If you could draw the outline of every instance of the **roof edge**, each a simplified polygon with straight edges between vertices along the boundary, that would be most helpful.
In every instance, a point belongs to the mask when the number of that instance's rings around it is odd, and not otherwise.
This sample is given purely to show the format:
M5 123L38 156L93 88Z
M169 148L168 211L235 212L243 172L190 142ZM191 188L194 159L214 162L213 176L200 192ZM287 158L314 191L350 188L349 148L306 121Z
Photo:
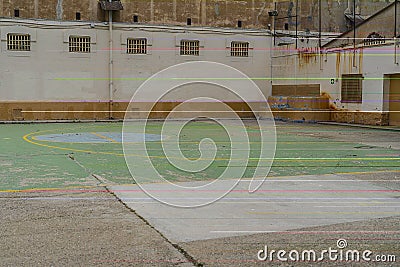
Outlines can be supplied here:
M364 24L368 22L375 17L382 13L396 4L396 0L395 2L391 3L385 7L378 11L372 15L367 19L357 25L356 24L355 30ZM354 29L350 29L341 34L334 39L322 46L323 47L325 47L332 43L341 38L347 34L353 31Z

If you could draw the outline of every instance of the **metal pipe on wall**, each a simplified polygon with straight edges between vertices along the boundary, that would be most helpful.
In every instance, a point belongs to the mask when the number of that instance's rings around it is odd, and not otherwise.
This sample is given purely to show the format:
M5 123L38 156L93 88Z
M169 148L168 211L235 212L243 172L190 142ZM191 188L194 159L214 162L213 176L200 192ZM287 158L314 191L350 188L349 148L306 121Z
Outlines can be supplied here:
M319 0L319 26L318 24L319 32L319 47L321 50L322 44L322 40L321 42L322 36L322 0Z
M273 25L274 23L273 27L273 31L275 32L273 32L274 38L274 47L275 49L276 41L276 16L273 16ZM274 2L274 9L276 12L277 8L277 2Z
M296 1L296 23L295 21L296 25L296 29L295 27L296 31L296 50L298 47L298 5L299 1L297 0Z
M274 83L273 72L273 66L274 58L273 58L275 55L275 50L272 50L275 48L275 34L273 31L273 36L274 37L270 38L270 47L269 51L270 57L270 74L271 82L270 80L271 86L271 90L270 95L272 95L273 81ZM275 18L274 16L274 20L275 22ZM274 53L272 52L274 51Z
M357 67L356 62L356 0L353 0L353 67Z
M108 10L109 20L109 119L113 119L113 15L112 10ZM111 0L108 1L111 2Z
M318 13L319 18L318 31L318 51L319 55L320 71L324 70L323 69L323 65L322 60L323 62L322 45L322 0L319 0L318 3Z
M397 15L398 11L397 8L398 0L395 0L394 15L394 64L398 65L397 56Z
M397 10L398 12L397 7L398 0L395 0L394 15L394 36L396 39L397 35Z

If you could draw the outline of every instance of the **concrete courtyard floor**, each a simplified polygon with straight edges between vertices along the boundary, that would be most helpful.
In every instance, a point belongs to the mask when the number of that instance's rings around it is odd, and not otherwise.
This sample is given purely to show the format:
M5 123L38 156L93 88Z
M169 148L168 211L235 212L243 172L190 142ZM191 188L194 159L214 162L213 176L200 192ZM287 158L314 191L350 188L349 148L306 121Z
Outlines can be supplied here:
M320 140L319 152L326 145L334 144L326 153L340 154L342 149L355 147L353 151L344 151L344 155L362 153L361 158L372 157L393 158L389 161L375 162L373 166L360 162L360 167L351 172L339 167L336 172L319 170L315 174L291 175L281 175L270 177L256 194L248 194L245 189L248 181L241 182L232 193L217 203L198 209L181 209L159 204L137 189L136 185L120 185L114 177L103 175L109 184L104 184L78 167L73 169L76 164L65 156L73 157L66 151L61 155L48 148L36 148L22 142L15 146L11 139L21 139L12 131L7 135L0 135L4 149L0 154L2 190L0 194L0 266L346 266L400 266L400 162L400 132L363 129L348 130L344 127L282 123L277 125L292 135ZM374 255L396 255L397 262L345 262L341 261L303 262L257 261L257 253L267 245L269 249L321 251L330 247L336 248L337 239L345 239L349 245L345 249L372 250ZM52 174L63 174L63 167L72 163L64 179L64 186L56 190L42 187L46 177L39 177L37 187L31 190L24 185L34 180L40 169L52 165ZM13 182L5 179L31 175L27 167L31 158L43 153L43 158L33 158L30 164L38 163L31 172L32 177L24 182ZM85 158L93 155L74 153L73 158L85 163ZM72 178L78 175L82 184L69 187ZM20 159L18 149L32 154ZM194 185L199 182L182 181L186 185ZM162 185L155 185L154 190L162 190ZM22 135L31 132L31 127L25 132L20 129ZM19 168L21 162L25 164L23 168ZM277 169L275 173L284 174ZM283 147L287 151L293 148Z
M329 200L330 193L312 202L313 196L309 196L308 204L280 200L280 204L273 204L276 194L254 204L244 201L236 205L234 210L229 210L230 200L205 208L200 212L166 207L144 198L140 200L124 199L125 205L103 187L99 187L80 193L9 193L0 197L0 209L2 218L0 222L0 266L7 266L345 266L399 266L398 262L383 263L371 262L346 263L325 261L316 263L304 262L287 263L275 261L271 262L261 262L257 260L257 252L266 245L271 249L301 250L310 249L321 251L330 247L336 248L337 239L347 239L349 249L370 250L375 254L396 255L398 260L400 248L400 216L395 216L399 211L399 194L383 192L365 193L362 201L355 196L348 195L344 199L337 201ZM396 173L385 173L385 188L389 189L398 188L399 183L393 183L394 179L400 179ZM312 211L318 211L325 206L330 213L310 214L309 209L313 205L318 207ZM356 178L371 180L377 176L364 175ZM378 186L368 185L369 189L375 190ZM336 197L346 195L340 192ZM286 216L284 211L289 211Z
M397 180L400 176L400 172L385 173L385 183L379 178L382 173L363 175L329 175L268 178L255 193L248 193L247 190L250 180L242 180L230 193L220 200L203 207L195 208L179 208L165 205L150 197L137 186L112 186L111 189L121 201L139 214L174 243L202 240L225 237L246 235L256 233L272 233L315 226L319 226L379 218L400 216L400 201L399 197L400 185ZM206 191L198 195L189 189L193 197L180 198L178 193L170 190L165 184L152 184L147 192L151 193L163 191L163 200L172 200L181 204L197 203L199 198L212 200L212 192ZM201 182L178 183L188 188L201 185ZM227 183L221 183L216 190L224 190Z

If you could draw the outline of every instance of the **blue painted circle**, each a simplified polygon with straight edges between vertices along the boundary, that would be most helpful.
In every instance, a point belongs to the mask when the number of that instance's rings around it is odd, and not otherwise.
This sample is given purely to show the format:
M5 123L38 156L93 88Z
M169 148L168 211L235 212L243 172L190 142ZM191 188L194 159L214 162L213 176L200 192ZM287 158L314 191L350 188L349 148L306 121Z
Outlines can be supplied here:
M52 134L35 136L34 139L40 141L58 142L69 143L122 143L122 133L118 132L83 132L81 133L72 133ZM125 133L124 136L124 142L132 142L155 141L161 141L161 135L153 134L126 133Z

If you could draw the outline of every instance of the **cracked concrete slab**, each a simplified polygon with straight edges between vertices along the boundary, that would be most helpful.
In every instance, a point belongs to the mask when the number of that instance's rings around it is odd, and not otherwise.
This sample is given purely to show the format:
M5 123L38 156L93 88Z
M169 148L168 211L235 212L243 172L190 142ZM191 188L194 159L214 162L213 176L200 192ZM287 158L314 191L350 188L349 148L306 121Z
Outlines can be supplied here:
M193 266L192 262L180 251L143 220L121 204L116 198L99 187L91 189L89 193L83 189L81 193L18 193L0 193L0 212L1 216L0 225L0 266L186 266Z
M399 181L398 177L399 173L394 172L389 174L376 173L358 180L357 175L342 174L301 176L293 177L281 177L268 179L256 193L250 194L247 191L249 180L242 180L238 186L223 199L207 206L199 208L176 208L159 203L142 192L138 186L114 186L110 189L128 206L134 210L168 238L174 242L184 242L253 234L258 233L279 232L307 227L327 225L400 215L400 190L387 187L387 183L398 185ZM193 199L183 198L182 203L196 201L198 197L207 198L207 192L200 196L193 195ZM390 176L394 179L386 180L385 184L379 185L379 179L374 179L378 176ZM176 193L169 190L165 192L165 197L180 198ZM161 184L153 184L151 190L162 191L165 185ZM188 187L199 185L198 181L190 183L179 183L179 185Z

